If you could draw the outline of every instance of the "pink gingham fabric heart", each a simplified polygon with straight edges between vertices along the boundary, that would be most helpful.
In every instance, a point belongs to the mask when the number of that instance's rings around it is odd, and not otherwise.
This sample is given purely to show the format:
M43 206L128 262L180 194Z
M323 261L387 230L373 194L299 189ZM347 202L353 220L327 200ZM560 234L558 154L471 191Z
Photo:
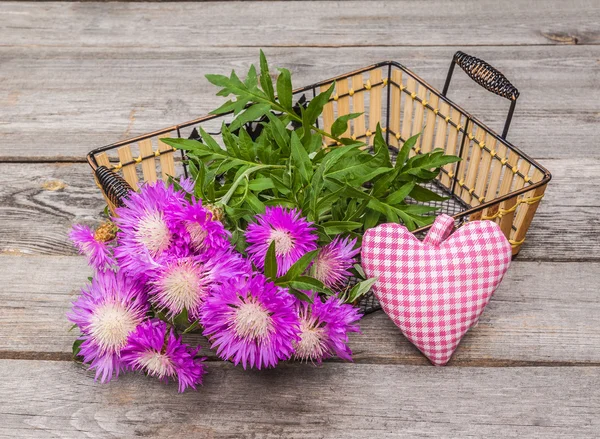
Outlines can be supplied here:
M451 235L455 221L447 215L439 215L424 240L420 241L403 226L396 224L384 224L368 230L363 237L362 250L362 265L368 277L377 277L373 290L386 314L392 319L406 337L435 365L444 365L448 362L463 336L477 321L510 265L512 253L511 246L498 225L490 221L475 221L467 223Z

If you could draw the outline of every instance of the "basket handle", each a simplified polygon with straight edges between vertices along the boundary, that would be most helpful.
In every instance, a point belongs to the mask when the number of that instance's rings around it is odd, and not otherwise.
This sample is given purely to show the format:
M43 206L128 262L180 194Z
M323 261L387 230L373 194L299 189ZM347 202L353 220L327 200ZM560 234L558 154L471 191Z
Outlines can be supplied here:
M518 89L498 70L486 62L476 57L467 54L461 51L455 53L451 62L443 90L441 95L446 96L453 73L455 64L457 64L464 70L467 75L484 88L494 93L511 101L511 105L507 117L502 134L502 138L506 138L519 94Z
M115 207L122 207L124 204L124 199L128 197L133 190L131 186L120 176L106 167L107 166L99 166L95 171L95 175L102 190L106 196Z

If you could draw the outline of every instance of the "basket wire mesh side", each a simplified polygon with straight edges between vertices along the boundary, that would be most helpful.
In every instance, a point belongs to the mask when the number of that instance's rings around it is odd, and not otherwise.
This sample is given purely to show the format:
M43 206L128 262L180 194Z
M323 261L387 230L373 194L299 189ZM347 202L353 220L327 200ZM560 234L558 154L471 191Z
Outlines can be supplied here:
M361 140L371 146L377 124L381 125L393 156L409 137L421 133L411 152L411 156L429 152L436 148L461 157L460 163L445 165L437 179L428 185L429 189L448 198L444 201L426 203L439 208L436 214L445 213L455 218L457 226L467 221L485 219L497 222L513 246L513 254L517 254L523 243L527 231L551 177L547 170L450 100L405 67L395 62L383 62L299 89L294 92L296 105L302 105L335 82L335 91L318 121L319 127L327 132L337 117L353 112L364 114L350 121L345 136ZM119 174L136 191L142 182L187 174L183 153L178 153L160 140L166 137L198 137L197 126L201 126L221 143L220 132L221 123L231 121L232 115L210 115L131 139L95 149L88 154L88 161L93 169L103 166ZM366 313L379 308L374 296L370 295L362 300L361 306ZM102 191L112 210L115 205L108 193ZM414 231L420 238L429 228L425 227ZM477 63L484 74L496 74ZM459 61L466 65L466 59L460 57ZM258 129L256 124L250 127L251 131ZM458 62L454 58L451 68Z

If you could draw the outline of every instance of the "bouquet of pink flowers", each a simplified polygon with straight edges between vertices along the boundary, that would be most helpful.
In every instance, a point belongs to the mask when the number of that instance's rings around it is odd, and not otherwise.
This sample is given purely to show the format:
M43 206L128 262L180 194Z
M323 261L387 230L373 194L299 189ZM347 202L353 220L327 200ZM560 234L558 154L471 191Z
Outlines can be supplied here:
M341 116L332 124L330 134L319 128L317 120L335 90L333 85L307 103L293 103L290 73L283 68L274 86L265 57L261 52L260 75L252 65L244 82L233 71L230 77L208 74L209 81L220 87L219 96L235 96L214 113L233 113L234 119L220 128L221 143L200 127L194 139L163 139L164 143L187 151L187 164L193 178L143 184L139 192L130 192L111 219L96 230L76 225L70 236L80 252L86 255L95 272L67 316L82 333L74 345L73 354L96 372L96 377L105 383L124 370L138 370L162 380L178 380L180 392L201 383L207 364L200 355L200 347L184 343L186 333L201 332L218 357L246 368L268 368L290 359L318 363L332 356L351 361L348 333L359 332L357 301L368 292L375 279L366 279L357 259L362 232L386 221L404 223L410 230L432 223L435 207L420 205L416 201L439 201L445 199L422 185L438 176L441 166L459 160L438 150L410 156L418 136L406 140L392 156L379 126L373 134L371 153L360 139L344 137L350 121L361 116L357 113Z
M181 179L178 189L162 182L144 185L140 191L129 196L113 220L94 231L84 226L74 226L71 239L96 271L90 285L83 289L68 316L83 334L76 343L75 354L96 371L96 377L105 383L122 370L139 370L165 381L170 378L178 380L180 392L201 383L206 369L203 359L198 357L199 348L183 343L181 335L199 329L220 358L251 368L273 367L280 361L292 358L317 363L333 355L351 361L351 352L347 345L349 332L358 332L359 310L333 293L345 287L357 254L356 239L337 238L318 250L316 228L296 210L276 206L267 208L246 229L247 256L237 252L230 241L231 234L218 219L219 213L191 195L192 182Z

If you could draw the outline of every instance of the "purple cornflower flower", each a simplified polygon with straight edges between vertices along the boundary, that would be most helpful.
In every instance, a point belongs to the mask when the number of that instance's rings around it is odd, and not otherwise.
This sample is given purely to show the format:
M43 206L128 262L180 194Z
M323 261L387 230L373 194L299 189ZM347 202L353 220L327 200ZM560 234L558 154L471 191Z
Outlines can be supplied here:
M246 239L248 243L247 251L255 265L263 270L266 254L271 243L275 241L275 250L278 266L278 276L284 275L294 263L306 253L316 249L317 235L314 233L316 229L312 224L302 217L297 209L288 210L280 206L266 207L265 213L256 215L257 222L249 224L246 231Z
M251 368L273 367L281 360L289 359L293 352L292 343L297 340L298 326L298 316L294 306L294 297L270 282L263 274L255 274L251 277L239 277L215 288L205 300L201 314L201 322L204 327L204 335L209 338L213 348L217 348L217 354L223 359L232 361L236 365L241 362L244 369Z
M179 382L179 392L183 392L189 387L196 389L197 385L202 384L202 378L206 371L202 358L195 358L200 348L195 348L183 343L181 337L177 337L164 321L156 320L148 320L137 327L135 331L130 334L127 345L121 352L121 359L126 368L140 370L166 383L170 378Z
M184 198L183 192L176 192L172 186L166 186L164 182L159 181L152 184L145 184L138 193L132 193L125 201L125 207L116 208L117 216L114 221L120 229L118 233L118 245L115 250L115 255L122 269L132 274L142 274L157 268L156 260L167 251L176 240L177 224L171 217L173 213L181 209Z
M213 213L202 205L202 200L192 200L192 202L186 202L181 210L177 211L174 215L175 219L181 222L186 233L184 233L186 244L192 248L195 252L208 254L218 250L231 248L231 244L229 241L230 234L225 228L221 222L215 219Z
M106 271L114 268L116 264L112 253L112 249L109 243L115 239L116 227L111 223L107 222L99 227L94 231L89 227L82 225L74 225L69 235L71 240L80 253L86 256L88 260L88 264L97 271Z
M148 276L148 282L150 298L153 303L170 317L174 317L186 309L191 320L197 319L200 314L200 308L204 299L216 284L224 282L233 277L246 275L251 272L250 264L240 254L222 250L212 254L209 259L202 255L196 256L192 255L182 256L166 256L159 262L159 269L150 272Z
M67 316L69 320L78 326L82 334L80 338L83 342L80 347L79 355L83 357L84 362L90 364L90 368L96 370L96 379L100 378L101 382L109 382L115 372L117 377L122 366L120 360L121 349L126 345L129 336L143 320L148 309L147 299L143 289L143 285L120 272L98 272L87 288L82 289L82 293L73 304L72 310Z
M313 294L314 303L310 304L306 302L298 301L297 306L300 319L300 339L294 343L295 358L301 361L310 361L319 364L322 360L335 355L347 361L352 361L352 352L347 345L349 332L360 332L357 322L361 317L359 310L350 304L345 304L336 297L329 297L325 301L317 294Z
M311 275L322 282L329 288L342 287L347 279L351 274L348 270L354 265L354 257L360 252L360 248L354 249L357 239L350 240L349 238L340 239L340 236L336 236L333 241L321 248L311 267Z
M195 181L191 178L185 178L185 176L181 176L179 182L180 187L181 186L182 190L189 194L193 194L194 193L195 185Z

